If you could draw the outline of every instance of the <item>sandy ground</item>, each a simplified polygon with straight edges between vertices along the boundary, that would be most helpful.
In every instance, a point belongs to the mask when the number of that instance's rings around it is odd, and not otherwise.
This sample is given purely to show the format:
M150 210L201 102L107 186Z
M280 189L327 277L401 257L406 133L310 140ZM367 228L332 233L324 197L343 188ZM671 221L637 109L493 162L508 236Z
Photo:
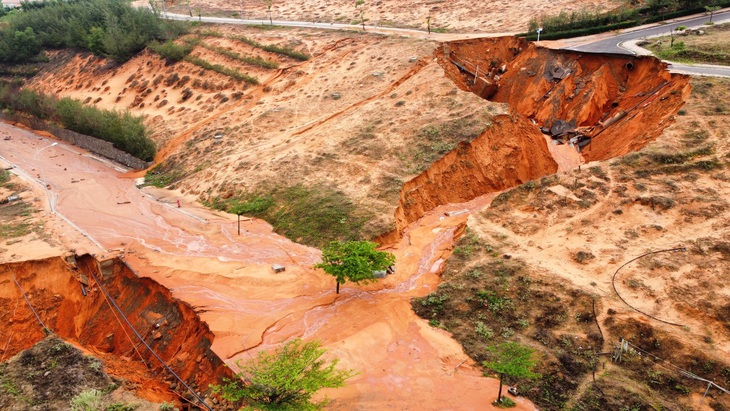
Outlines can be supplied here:
M514 32L526 31L530 19L545 15L599 8L609 10L619 6L619 2L610 0L582 0L576 1L558 0L550 2L521 0L513 1L503 0L477 6L466 0L442 1L387 0L383 1L366 1L361 8L356 8L354 2L342 0L329 1L317 0L308 0L293 3L273 1L271 5L271 17L275 20L290 20L357 24L361 19L360 9L368 25L417 28L426 30L429 16L432 29L447 31ZM189 4L180 0L173 2L169 10L187 14L191 8L194 15L200 10L205 14L232 16L242 16L247 19L257 19L268 20L269 15L266 3L260 0L238 2L217 0L192 0Z
M396 274L378 283L360 287L346 284L336 296L332 279L310 268L318 259L319 251L292 243L272 233L267 223L255 220L244 222L241 237L236 235L236 222L230 217L214 214L182 198L182 208L175 207L177 198L159 197L161 193L136 190L133 180L109 165L73 147L2 124L2 129L13 137L0 146L0 155L18 168L38 175L32 176L50 186L50 200L58 215L63 215L101 245L96 254L121 253L140 275L149 276L172 290L175 296L194 306L216 335L213 349L234 368L236 360L249 358L257 350L269 348L293 336L321 339L333 357L341 358L341 364L359 372L344 389L330 391L331 409L473 409L486 407L496 398L497 380L487 379L446 332L432 328L411 311L409 298L428 294L439 282L438 272L452 246L454 233L465 223L468 212L458 212L451 218L443 213L485 206L487 198L436 210L408 229L401 242L392 250L397 256ZM271 263L283 263L288 268L284 273L272 274ZM24 250L24 259L38 258L32 247ZM518 409L533 409L529 402L520 400Z

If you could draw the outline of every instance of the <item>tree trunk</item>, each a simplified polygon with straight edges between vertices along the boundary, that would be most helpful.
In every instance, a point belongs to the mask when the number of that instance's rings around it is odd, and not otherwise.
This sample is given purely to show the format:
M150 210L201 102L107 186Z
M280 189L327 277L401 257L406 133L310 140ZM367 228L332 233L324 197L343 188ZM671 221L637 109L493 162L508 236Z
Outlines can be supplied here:
M238 234L240 237L240 214L238 214Z
M501 396L503 384L503 375L505 374L500 374L500 380L499 391L498 395L497 402L501 403L502 402L501 400L502 394Z
M339 281L337 281L336 290L336 294L339 294L340 285Z

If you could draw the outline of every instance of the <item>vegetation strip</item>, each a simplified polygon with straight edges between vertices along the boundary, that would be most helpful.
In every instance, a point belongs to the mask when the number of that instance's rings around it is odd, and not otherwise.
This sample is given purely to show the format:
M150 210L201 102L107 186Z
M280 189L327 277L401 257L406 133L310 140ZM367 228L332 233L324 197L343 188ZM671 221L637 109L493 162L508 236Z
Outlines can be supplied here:
M230 50L224 49L226 48L211 45L204 43L199 44L204 48L218 53L228 57L232 59L240 61L244 63L269 69L275 69L279 67L278 63L274 62L275 61L266 60L258 56L249 56L240 54Z
M256 85L259 84L258 79L247 74L241 73L240 71L223 66L219 64L213 64L199 57L187 55L184 60L207 70L211 70L230 77L240 81L244 81L250 84Z
M268 45L260 43L248 37L235 35L228 37L217 31L211 30L204 30L199 33L204 36L224 38L228 38L242 42L252 47L261 49L273 53L290 57L300 61L310 60L311 56L305 53L299 52L289 47L284 47L272 44L268 44Z
M148 133L142 121L142 117L135 116L128 112L102 110L92 106L85 106L80 101L69 98L58 98L28 89L20 90L18 84L0 83L0 108L12 110L34 116L42 120L48 120L60 123L63 127L76 132L98 138L112 143L114 147L126 152L144 161L152 161L156 152L155 143L148 137Z

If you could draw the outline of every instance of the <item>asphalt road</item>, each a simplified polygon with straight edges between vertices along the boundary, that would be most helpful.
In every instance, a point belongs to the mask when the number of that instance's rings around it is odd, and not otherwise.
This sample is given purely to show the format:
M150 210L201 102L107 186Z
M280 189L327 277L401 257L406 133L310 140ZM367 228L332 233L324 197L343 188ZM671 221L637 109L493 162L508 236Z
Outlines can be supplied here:
M705 23L709 21L709 15L685 19L679 19L675 20L671 23L635 30L633 30L604 39L569 48L571 50L598 53L635 54L631 51L621 47L621 44L632 40L636 40L649 37L668 35L671 30L678 26L683 25L689 28L697 28L704 27ZM730 21L730 9L713 15L713 22L719 23L726 21Z
M669 23L631 31L616 35L608 38L586 43L566 49L591 53L609 53L635 55L636 46L626 46L630 43L644 38L668 35L670 30L678 26L683 25L689 28L699 28L706 27L705 23L709 21L709 16L703 16L686 19L676 19ZM720 77L730 77L730 67L724 66L700 65L691 65L666 61L671 72L693 75ZM725 10L713 15L713 22L718 23L730 21L730 10ZM647 52L639 54L651 54Z
M603 39L592 41L587 37L585 43L566 49L592 53L607 53L635 55L635 52L620 45L647 37L666 35L671 28L683 25L691 28L704 26L710 17L704 15L685 19L677 19L669 23L641 29L635 29ZM363 26L335 23L272 20L254 20L218 17L192 17L182 14L166 13L166 18L174 20L197 21L221 24L261 25L272 24L280 26L304 28L313 28L337 30L362 30ZM434 40L443 41L456 40L461 38L490 37L502 34L466 33L462 34L452 33L427 33L422 30L365 25L365 31L416 37L426 37ZM667 62L670 71L684 74L721 77L730 77L730 67L699 65L691 65ZM730 21L730 10L724 10L713 15L713 22L720 23Z
M272 24L277 26L281 26L303 28L313 28L337 30L361 30L364 28L360 25L355 25L336 23L313 22L297 21L290 21L261 19L253 20L232 18L197 16L191 17L185 14L165 13L166 18L173 20L194 21L201 21L206 23L225 24L254 25L267 25ZM393 28L377 26L365 25L365 30L370 31L394 33L398 33L410 36L427 36L426 32L422 30L398 28Z

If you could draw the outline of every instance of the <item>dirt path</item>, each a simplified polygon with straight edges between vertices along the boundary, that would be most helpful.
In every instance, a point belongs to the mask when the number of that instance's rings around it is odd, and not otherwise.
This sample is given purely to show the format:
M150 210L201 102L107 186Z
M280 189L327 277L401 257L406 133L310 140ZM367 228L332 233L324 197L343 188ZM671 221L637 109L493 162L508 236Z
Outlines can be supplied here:
M294 336L320 339L341 364L359 371L346 388L325 393L332 398L331 409L403 409L461 410L484 409L496 398L498 380L487 379L446 332L431 327L411 311L410 297L426 295L439 283L438 271L450 252L455 234L462 229L470 209L483 207L490 199L481 197L469 203L439 207L408 228L399 244L392 250L397 256L396 274L375 284L361 287L346 284L339 295L335 295L333 279L309 268L319 257L319 251L294 243L273 233L269 224L256 220L245 222L241 237L236 235L235 220L229 216L216 214L184 201L180 211L173 204L176 199L161 197L169 193L152 190L146 195L134 187L131 179L120 178L123 174L75 148L5 125L0 126L13 136L0 147L0 155L45 183L52 194L54 207L109 250L121 250L128 263L139 275L153 278L172 290L175 296L191 304L216 334L213 350L235 368L235 360L248 358L257 350L266 349ZM273 274L269 268L272 263L286 264L285 273ZM518 410L535 409L527 400L519 399ZM466 210L447 217L444 212Z

